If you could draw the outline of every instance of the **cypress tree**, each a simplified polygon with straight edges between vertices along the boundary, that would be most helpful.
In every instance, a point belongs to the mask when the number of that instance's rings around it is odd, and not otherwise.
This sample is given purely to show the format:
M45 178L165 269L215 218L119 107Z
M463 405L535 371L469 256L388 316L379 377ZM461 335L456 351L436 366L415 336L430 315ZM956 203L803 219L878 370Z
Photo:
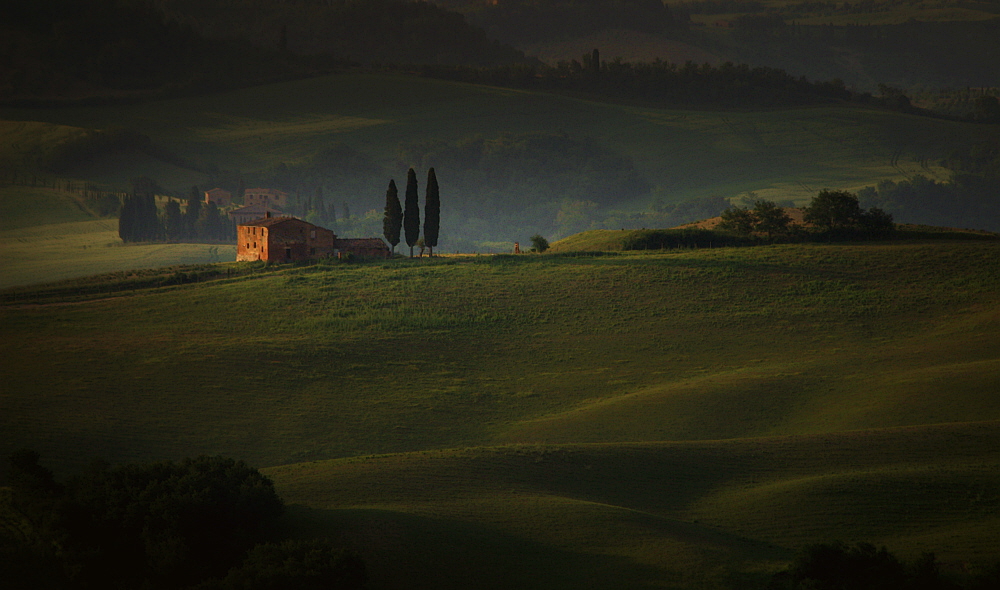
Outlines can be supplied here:
M402 208L399 200L397 188L393 178L390 182L386 194L386 199L383 222L383 232L387 242L391 245L393 254L400 240L400 234L403 218Z
M124 198L119 219L119 236L125 242L152 241L159 240L163 235L163 227L159 218L153 193L134 192Z
M133 194L128 194L123 199L119 215L119 235L123 242L130 242L135 241L136 214L135 207L136 201Z
M417 183L415 171L411 168L408 170L403 219L403 227L406 244L410 247L410 257L413 257L413 247L419 238L420 230L420 220Z
M144 241L156 241L162 239L163 233L162 225L159 217L154 194L151 192L140 195L141 217L141 232L140 239Z
M433 249L438 243L440 219L440 208L439 189L434 168L429 168L426 191L425 204L424 231L424 243L429 249L429 255L433 257Z
M183 236L183 220L179 202L172 199L170 199L165 208L164 215L164 228L166 239L177 239Z
M189 192L185 216L188 233L191 237L198 237L199 233L199 229L198 222L201 216L201 211L202 201L200 192L197 186L192 186Z

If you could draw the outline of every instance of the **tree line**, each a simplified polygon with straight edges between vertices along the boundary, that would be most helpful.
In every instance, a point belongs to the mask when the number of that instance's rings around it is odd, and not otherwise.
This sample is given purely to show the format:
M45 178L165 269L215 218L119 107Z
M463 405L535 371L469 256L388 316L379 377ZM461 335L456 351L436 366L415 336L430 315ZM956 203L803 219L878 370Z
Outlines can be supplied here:
M365 586L366 574L362 560L323 539L283 540L281 518L285 507L269 479L241 461L219 457L201 457L182 460L113 466L97 460L84 472L61 482L39 462L39 453L22 449L8 458L11 487L10 507L21 534L13 535L0 526L0 568L4 573L4 586L13 589L50 589L147 588L151 590L186 588L209 590L268 590L276 588L356 589Z
M530 0L506 0L468 8L467 13L471 21L485 29L488 34L505 42L518 44L577 38L608 29L624 29L656 34L660 34L684 27L684 22L675 19L669 6L659 0L554 0L546 2L538 2Z
M119 236L125 242L180 241L226 241L235 240L236 234L235 222L221 212L215 203L205 203L201 192L196 185L191 188L183 212L179 200L170 197L161 214L156 204L156 194L163 191L152 180L144 177L132 180L132 190L123 197L119 214Z
M407 181L405 193L405 207L400 204L397 188L394 179L390 180L386 193L383 223L383 235L394 253L402 232L412 259L414 246L419 246L422 254L424 247L429 248L429 254L433 257L433 248L438 245L440 222L440 200L439 187L434 167L428 170L427 184L425 190L423 238L420 234L420 217L418 187L415 170L410 167L407 173Z
M869 95L852 92L839 80L811 82L803 76L796 77L781 69L728 62L716 66L688 61L683 65L662 61L630 63L619 59L601 61L599 52L591 52L576 60L559 62L556 66L541 64L526 64L480 68L449 66L422 66L421 71L425 76L469 82L521 88L582 92L621 99L652 101L666 105L707 105L753 107L791 106L848 100L878 102Z

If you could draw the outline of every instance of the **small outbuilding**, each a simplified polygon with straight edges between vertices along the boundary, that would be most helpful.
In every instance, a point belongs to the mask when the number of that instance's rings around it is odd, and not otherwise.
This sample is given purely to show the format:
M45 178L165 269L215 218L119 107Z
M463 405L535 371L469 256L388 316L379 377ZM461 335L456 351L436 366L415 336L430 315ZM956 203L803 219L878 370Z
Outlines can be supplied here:
M337 238L334 243L334 248L336 253L349 253L354 256L362 258L391 258L392 254L390 249L386 243L380 238Z

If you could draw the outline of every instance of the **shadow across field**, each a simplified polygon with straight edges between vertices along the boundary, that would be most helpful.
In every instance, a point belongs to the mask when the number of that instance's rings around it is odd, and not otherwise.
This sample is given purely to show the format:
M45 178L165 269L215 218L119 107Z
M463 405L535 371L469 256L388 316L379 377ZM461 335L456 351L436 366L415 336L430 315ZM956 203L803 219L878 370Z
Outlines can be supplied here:
M505 590L511 588L588 589L598 590L612 587L645 588L663 588L664 571L649 565L638 564L626 556L599 555L546 544L487 525L442 517L429 517L382 509L319 509L291 504L288 508L288 521L297 533L325 536L336 530L336 540L360 555L367 564L371 588L379 590L464 589L468 588ZM683 574L678 570L676 582L682 582Z

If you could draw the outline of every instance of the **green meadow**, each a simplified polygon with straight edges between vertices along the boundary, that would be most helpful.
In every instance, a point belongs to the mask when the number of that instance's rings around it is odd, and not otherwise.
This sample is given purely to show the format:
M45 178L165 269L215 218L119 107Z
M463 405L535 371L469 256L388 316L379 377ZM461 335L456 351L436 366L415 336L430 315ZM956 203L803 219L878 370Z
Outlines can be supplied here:
M82 106L53 109L0 109L0 164L12 173L0 178L0 251L6 264L0 286L14 286L142 267L232 260L232 253L224 247L187 245L117 247L111 223L90 217L77 196L54 189L28 186L38 179L53 180L47 164L89 131L123 128L147 135L158 151L125 150L82 159L55 176L112 190L127 190L130 178L149 176L174 195L185 195L192 185L207 187L245 177L255 179L283 165L299 166L331 146L348 146L385 172L367 187L352 183L327 185L327 199L338 206L348 202L356 216L377 217L384 204L385 181L393 175L401 183L406 167L436 164L407 161L401 145L540 133L563 133L580 140L591 140L628 158L651 188L647 195L618 199L613 194L594 220L643 212L688 199L745 196L751 191L761 198L804 205L822 188L857 189L885 179L903 180L919 174L945 181L949 173L937 164L943 156L989 137L990 127L852 107L828 106L756 112L675 110L644 105L601 103L565 96L438 81L409 75L348 73L195 97L105 106ZM515 195L494 195L487 204L449 184L449 170L438 166L443 201L440 251L488 251L494 242L504 250L542 228L556 228L564 200L538 203L526 219ZM78 223L72 226L41 228L45 224Z
M727 588L760 585L804 544L835 539L881 543L909 559L927 551L975 569L999 559L1000 445L998 301L1000 244L993 240L870 244L818 244L593 255L464 256L371 263L276 267L229 263L218 280L153 288L126 288L127 272L105 276L107 293L73 294L73 281L6 292L0 315L3 349L0 453L28 445L61 475L81 469L96 456L115 462L156 460L201 454L236 456L264 469L291 507L287 525L299 535L330 534L359 551L371 566L373 588L601 588L612 587Z
M760 588L806 544L837 539L882 544L908 560L930 550L955 571L976 571L1000 560L1000 354L1000 243L994 239L928 239L930 232L886 243L804 244L626 253L618 251L628 231L599 230L555 241L546 255L455 256L293 266L236 263L232 244L121 244L116 220L93 217L75 192L28 185L61 144L90 130L121 126L146 134L174 163L137 152L106 155L62 173L62 178L117 189L142 174L177 192L212 181L211 169L243 174L307 160L326 145L346 144L389 170L405 170L399 143L542 132L593 138L629 156L654 187L647 199L615 205L632 212L694 197L745 194L803 203L822 188L853 188L917 174L947 178L934 162L956 148L986 137L991 128L870 110L834 106L763 112L684 111L458 84L390 74L345 74L197 97L124 105L0 110L0 162L22 175L0 192L0 456L28 446L61 478L82 470L97 457L116 463L217 455L239 458L269 474L289 506L286 524L291 535L330 537L358 551L368 563L372 588ZM466 196L448 193L447 172L439 169L444 210ZM350 201L380 210L384 192ZM527 243L529 234L511 226L510 239ZM446 214L440 251L448 252ZM0 527L20 526L0 512Z

